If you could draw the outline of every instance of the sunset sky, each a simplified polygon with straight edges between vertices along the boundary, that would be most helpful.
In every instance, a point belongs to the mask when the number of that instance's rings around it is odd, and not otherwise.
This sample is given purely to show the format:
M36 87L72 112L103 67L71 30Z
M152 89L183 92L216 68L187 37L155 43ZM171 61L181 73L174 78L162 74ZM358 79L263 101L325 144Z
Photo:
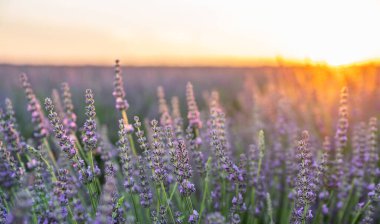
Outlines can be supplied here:
M20 0L0 0L0 63L63 64L111 64L115 58L120 58L124 64L147 65L245 65L267 63L277 57L302 60L323 61L332 65L338 65L380 58L380 0L252 0L242 1L220 0L136 0L132 1L76 0L55 1L43 0L24 1Z

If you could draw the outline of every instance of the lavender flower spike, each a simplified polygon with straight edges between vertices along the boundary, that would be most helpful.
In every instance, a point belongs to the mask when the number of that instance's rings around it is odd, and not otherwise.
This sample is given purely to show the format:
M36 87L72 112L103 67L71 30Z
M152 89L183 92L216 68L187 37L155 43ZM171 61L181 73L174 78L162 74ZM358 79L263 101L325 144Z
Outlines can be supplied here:
M95 224L106 224L113 223L112 213L113 211L113 195L117 190L116 186L116 182L114 170L112 164L108 163L106 166L107 173L106 174L106 180L100 200L96 217Z
M161 114L160 123L164 127L172 125L172 119L169 110L169 108L166 101L165 96L164 90L162 86L159 86L157 89L157 93L159 104L159 113Z
M378 122L376 117L372 117L369 121L368 140L369 153L368 170L370 174L371 178L376 178L380 174L380 170L377 166L378 162L379 162L378 147L377 141L378 127L377 129Z
M4 139L8 150L12 152L15 152L20 153L21 151L20 136L18 132L15 128L14 125L9 117L7 118L5 113L0 109L0 129L3 134Z
M310 204L315 200L316 196L313 187L312 172L311 174L312 168L312 155L310 150L308 146L309 142L309 135L307 131L303 131L301 141L300 139L298 143L297 154L297 158L299 162L299 170L297 178L296 187L295 191L296 195L294 208L292 214L292 223L299 224L301 223L311 216L309 209Z
M194 184L191 183L189 179L190 179L192 175L192 171L191 166L189 163L189 159L188 154L185 143L183 139L179 139L177 140L176 151L176 159L175 157L176 163L175 172L177 176L177 181L179 184L179 189L181 196L185 197L190 196L194 191L195 193L195 188Z
M41 106L39 101L35 95L30 83L27 78L26 74L22 73L20 79L23 87L28 101L28 105L27 109L31 114L32 118L32 122L34 125L34 137L40 140L48 135L48 130L44 115L41 109Z
M131 157L131 153L128 138L128 136L123 120L120 120L119 123L119 148L118 146L121 163L123 175L125 178L124 185L125 189L129 192L131 192L134 185L133 173L132 168Z
M194 95L193 87L191 83L189 81L186 86L186 96L188 109L188 113L187 117L189 121L189 126L193 128L202 128L202 123L200 117L200 113L197 106Z
M83 141L85 145L85 148L84 148L86 152L90 152L96 149L98 142L96 130L96 123L95 118L96 114L95 110L93 94L91 89L87 89L86 92L86 113L87 119L85 122L83 129L84 132Z
M115 97L116 105L116 109L120 110L121 111L125 110L124 111L128 110L129 106L129 105L126 99L125 98L125 93L123 85L123 80L121 75L121 71L119 63L119 60L116 60L115 63L115 74L114 87L113 96Z
M339 117L338 124L335 137L336 145L336 154L335 169L338 179L340 179L344 178L344 165L343 151L347 144L348 120L348 90L346 87L342 89L340 99L339 113ZM341 180L338 180L338 185L341 184Z
M63 123L66 129L70 131L71 132L75 132L77 127L76 122L76 116L74 112L74 106L72 102L72 96L70 91L70 87L68 83L65 82L61 84L61 88L63 101L64 107L64 114Z

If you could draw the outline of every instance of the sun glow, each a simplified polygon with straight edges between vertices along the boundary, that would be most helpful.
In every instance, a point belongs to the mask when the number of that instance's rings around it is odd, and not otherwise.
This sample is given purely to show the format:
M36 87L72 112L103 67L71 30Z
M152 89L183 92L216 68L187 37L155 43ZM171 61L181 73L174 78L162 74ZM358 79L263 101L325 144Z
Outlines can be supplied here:
M298 0L288 0L284 1L272 0L263 1L257 0L237 2L224 0L182 1L169 0L163 1L144 0L140 1L115 1L111 3L98 0L92 1L86 0L78 2L74 0L60 1L37 0L32 2L17 0L0 3L0 62L24 63L75 64L85 63L100 64L107 64L116 57L128 59L128 64L203 65L249 65L271 61L278 55L288 58L321 62L336 66L380 57L380 29L377 29L380 18L380 2L376 0L351 1L343 0L314 0L310 1Z

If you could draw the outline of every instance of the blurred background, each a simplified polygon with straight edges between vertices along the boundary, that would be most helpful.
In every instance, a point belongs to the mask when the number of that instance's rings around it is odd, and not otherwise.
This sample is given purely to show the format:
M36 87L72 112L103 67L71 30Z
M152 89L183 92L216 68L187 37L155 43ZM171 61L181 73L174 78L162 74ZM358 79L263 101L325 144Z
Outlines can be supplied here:
M301 127L311 130L316 136L331 135L335 123L340 89L344 86L349 87L352 119L365 120L379 112L379 96L380 72L378 60L380 55L380 31L377 27L380 20L380 0L348 1L335 0L303 1L299 0L279 1L274 0L230 1L223 0L183 1L168 0L160 1L147 0L137 1L94 1L0 0L0 101L2 106L6 97L10 98L14 103L22 131L31 136L30 116L26 111L26 99L18 79L21 72L27 73L34 89L41 101L51 95L53 89L60 89L60 83L65 81L70 84L74 97L75 109L79 117L79 126L83 124L84 94L86 88L93 88L99 120L110 129L110 136L115 140L118 114L114 109L114 100L112 96L114 59L119 58L121 62L125 86L130 107L129 116L137 114L149 119L156 118L158 106L156 91L158 85L164 86L168 101L173 96L180 96L183 115L186 115L185 86L188 81L193 82L197 99L204 117L207 113L207 99L212 90L219 91L222 103L229 117L230 126L240 133L239 138L250 138L252 124L258 120L254 117L260 113L261 120L273 124L278 120L278 116L285 113L287 118Z

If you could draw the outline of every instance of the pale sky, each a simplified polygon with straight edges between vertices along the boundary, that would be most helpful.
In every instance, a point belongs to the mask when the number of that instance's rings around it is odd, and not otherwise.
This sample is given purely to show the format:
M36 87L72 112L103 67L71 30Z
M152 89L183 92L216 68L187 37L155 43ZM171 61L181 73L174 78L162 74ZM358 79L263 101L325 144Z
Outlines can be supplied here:
M194 65L221 64L225 65L248 64L278 56L300 60L307 58L311 60L322 61L335 65L380 58L380 0L250 0L244 1L222 0L137 0L131 1L79 0L0 0L0 63L65 64L112 64L115 58L120 58L124 64L151 65Z

